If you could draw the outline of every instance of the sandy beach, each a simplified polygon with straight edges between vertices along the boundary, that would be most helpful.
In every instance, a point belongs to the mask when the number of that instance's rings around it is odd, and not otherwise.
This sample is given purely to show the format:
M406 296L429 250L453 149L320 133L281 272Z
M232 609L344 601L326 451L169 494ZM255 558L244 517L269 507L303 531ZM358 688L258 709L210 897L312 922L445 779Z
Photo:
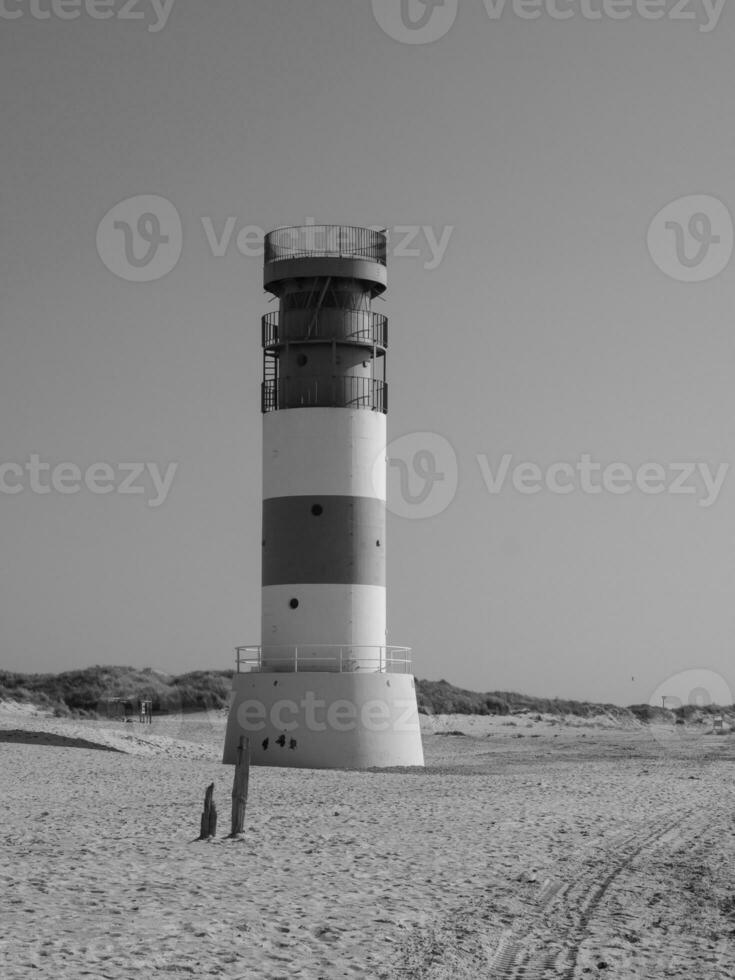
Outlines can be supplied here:
M492 717L462 716L423 717L426 771L359 772L253 768L244 840L228 841L232 769L220 765L225 712L156 719L152 725L58 719L6 704L0 707L0 789L2 799L0 975L10 980L29 977L92 978L180 977L429 980L492 978L676 978L718 980L735 975L735 735L715 735L707 725L622 727L609 718L555 721L541 716ZM219 819L217 840L196 842L205 787L214 780Z

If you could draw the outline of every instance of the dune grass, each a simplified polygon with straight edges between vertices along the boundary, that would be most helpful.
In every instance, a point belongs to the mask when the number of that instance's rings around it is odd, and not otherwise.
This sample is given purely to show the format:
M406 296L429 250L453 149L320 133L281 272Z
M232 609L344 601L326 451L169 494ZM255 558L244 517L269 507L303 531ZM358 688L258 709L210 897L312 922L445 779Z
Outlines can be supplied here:
M133 701L152 700L154 713L222 708L228 706L233 671L195 671L176 676L145 668L98 666L52 674L26 674L0 671L0 699L28 702L53 711L57 714L105 715L107 699L121 698Z
M60 715L105 716L107 699L120 698L135 702L144 699L153 701L153 713L183 712L226 708L229 702L233 670L197 670L178 675L170 675L148 668L97 665L92 667L52 674L31 674L0 671L0 699L31 703ZM529 695L516 692L498 691L481 693L459 688L443 680L416 680L419 711L426 714L507 715L529 714L588 718L605 714L621 721L626 720L646 723L683 721L695 722L721 712L731 724L735 722L735 707L685 705L679 708L667 709L645 704L625 708L615 705Z

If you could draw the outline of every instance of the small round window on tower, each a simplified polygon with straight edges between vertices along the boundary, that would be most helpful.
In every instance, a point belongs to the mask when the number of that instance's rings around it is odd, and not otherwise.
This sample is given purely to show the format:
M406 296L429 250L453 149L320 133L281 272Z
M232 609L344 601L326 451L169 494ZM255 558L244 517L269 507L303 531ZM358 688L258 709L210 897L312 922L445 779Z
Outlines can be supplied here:
M319 504L314 504L311 508L311 514L314 516L321 516L323 512L323 507Z
M299 604L299 600L296 598L292 598L289 603L291 609L295 609L298 608Z
M303 366L307 364L309 358L304 354L302 353L297 356L296 361L299 366Z

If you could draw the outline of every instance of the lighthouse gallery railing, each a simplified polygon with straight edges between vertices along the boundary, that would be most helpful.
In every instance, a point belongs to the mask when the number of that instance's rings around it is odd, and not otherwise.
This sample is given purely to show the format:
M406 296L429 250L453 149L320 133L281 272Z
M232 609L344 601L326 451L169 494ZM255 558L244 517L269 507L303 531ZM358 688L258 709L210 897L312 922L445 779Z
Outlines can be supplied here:
M317 257L330 257L366 259L386 266L387 237L385 232L362 227L335 225L308 225L277 229L267 234L264 241L265 263L296 258Z
M296 645L242 646L236 648L237 672L266 672L270 670L277 672L321 671L342 673L359 671L389 673L411 673L411 647L398 646L333 645L304 644Z
M387 413L387 385L381 380L358 376L345 376L325 379L316 377L290 378L268 378L262 383L261 404L263 413L281 409L305 407L341 407L367 409L383 413Z
M374 344L384 350L388 344L388 318L384 315L369 311L346 309L333 309L307 309L300 311L292 311L290 324L286 327L281 326L281 312L273 312L262 316L262 347L269 348L287 343L321 342L335 340L341 343L352 343L362 346ZM294 322L293 313L302 313L302 322Z

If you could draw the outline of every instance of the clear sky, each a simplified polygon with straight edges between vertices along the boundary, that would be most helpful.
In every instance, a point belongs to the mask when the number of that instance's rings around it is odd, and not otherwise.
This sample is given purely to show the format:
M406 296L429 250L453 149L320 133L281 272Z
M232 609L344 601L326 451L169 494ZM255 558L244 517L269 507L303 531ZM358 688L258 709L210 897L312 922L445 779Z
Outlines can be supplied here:
M399 0L175 0L167 11L147 0L135 5L6 0L0 5L1 231L0 461L5 489L0 495L0 665L13 670L54 671L100 663L148 665L174 672L232 665L234 645L260 641L260 315L272 308L262 288L262 260L238 234L242 228L318 222L379 225L392 230L388 293L378 309L390 315L390 435L403 440L410 466L428 448L443 479L426 488L414 472L410 499L400 501L399 465L392 466L388 553L390 642L414 647L415 674L468 686L629 703L646 700L671 674L708 669L735 689L735 467L709 492L705 478L731 463L735 420L735 266L727 224L735 206L735 11L694 0L675 19L673 2L617 4L593 0L501 9L488 0L449 0L441 10L408 0L401 21ZM181 218L181 256L168 274L142 283L111 269L108 252L134 224L135 203L106 218L116 203L143 195L165 197ZM134 463L147 464L161 477L178 464L163 502L148 470L137 493L119 492ZM96 464L107 463L78 492L37 492L52 478L35 457L66 489ZM599 494L588 490L603 478L591 466L621 464ZM508 472L504 485L488 489L502 464ZM159 229L177 249L175 222Z

